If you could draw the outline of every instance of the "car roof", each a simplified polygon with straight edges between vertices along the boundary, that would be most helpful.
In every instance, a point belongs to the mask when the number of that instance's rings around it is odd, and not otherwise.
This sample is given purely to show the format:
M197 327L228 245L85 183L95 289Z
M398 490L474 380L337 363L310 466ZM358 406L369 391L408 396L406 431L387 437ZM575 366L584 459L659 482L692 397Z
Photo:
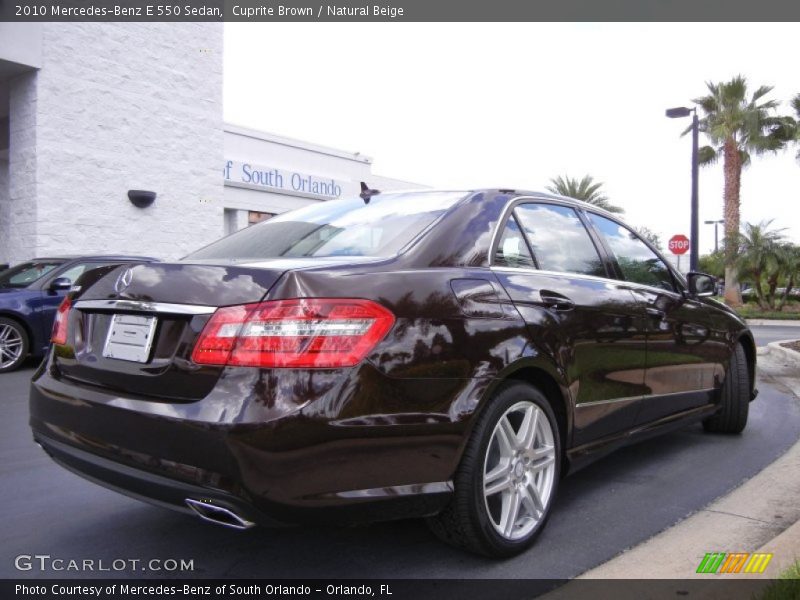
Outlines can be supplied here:
M123 255L63 255L61 256L57 256L37 257L24 262L44 261L53 260L69 261L82 260L108 260L131 261L141 261L156 262L160 259L145 256Z
M548 192L507 188L482 188L468 189L426 188L418 189L392 190L388 190L382 193L387 195L401 193L426 193L430 192L439 193L462 193L466 195L470 195L478 193L485 193L506 194L510 195L514 198L523 197L529 197L542 200L550 200L580 208L593 211L606 216L619 220L619 216L600 207L577 199Z

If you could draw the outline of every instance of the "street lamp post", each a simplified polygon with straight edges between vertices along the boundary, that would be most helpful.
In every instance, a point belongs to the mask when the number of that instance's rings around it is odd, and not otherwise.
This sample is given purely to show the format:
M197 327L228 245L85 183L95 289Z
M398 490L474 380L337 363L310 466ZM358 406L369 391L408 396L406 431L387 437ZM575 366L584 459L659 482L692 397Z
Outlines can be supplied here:
M699 206L699 192L698 188L699 182L699 161L698 157L699 147L699 119L697 113L696 108L678 107L665 110L667 118L681 118L693 114L692 125L692 165L691 205L690 248L690 271L696 271L698 262L699 232L699 222L698 218Z
M719 250L718 227L719 225L724 223L724 220L707 220L703 222L708 225L713 224L714 226L714 250L716 254Z

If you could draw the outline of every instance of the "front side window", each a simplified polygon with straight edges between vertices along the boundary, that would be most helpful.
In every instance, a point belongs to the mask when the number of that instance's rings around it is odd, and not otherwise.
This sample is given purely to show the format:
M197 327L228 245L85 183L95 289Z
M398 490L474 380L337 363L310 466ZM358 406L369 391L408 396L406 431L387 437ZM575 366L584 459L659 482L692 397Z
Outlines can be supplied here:
M592 275L607 278L605 267L586 229L574 209L565 206L546 204L524 204L517 207L514 211L533 249L533 253L540 269L552 271Z
M675 292L675 286L671 272L662 259L656 254L631 230L609 219L589 212L590 220L604 238L615 256L626 280Z
M54 269L61 265L64 261L58 262L45 261L41 262L29 262L18 265L4 271L0 272L0 287L8 287L23 288L28 286L43 277Z
M395 255L428 226L465 196L464 192L422 192L377 194L366 203L359 197L321 202L271 218L239 231L189 255L186 259L252 259L350 256L388 257Z

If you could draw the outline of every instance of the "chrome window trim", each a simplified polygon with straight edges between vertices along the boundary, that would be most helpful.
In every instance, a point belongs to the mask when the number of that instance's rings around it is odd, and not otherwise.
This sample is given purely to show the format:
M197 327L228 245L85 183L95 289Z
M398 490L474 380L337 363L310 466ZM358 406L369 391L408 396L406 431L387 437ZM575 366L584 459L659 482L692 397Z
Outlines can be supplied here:
M523 195L514 197L507 202L501 214L490 241L488 261L489 267L495 266L496 246L508 220L517 206L523 204L532 203L549 204L574 210L577 217L587 234L594 249L605 268L607 264L606 249L598 246L598 242L585 222L579 211L586 210L583 202L568 198L545 196ZM517 218L519 227L525 237L526 245L529 241L522 225ZM538 264L538 260L529 244L533 260ZM553 273L573 274L570 272L558 272L548 271ZM602 215L605 211L601 210L597 213ZM537 272L545 272L537 268ZM583 275L576 272L575 275ZM609 279L599 277L597 279Z
M139 312L145 312L165 314L199 315L212 314L217 310L217 307L200 305L177 304L145 301L116 299L114 300L79 300L74 304L74 308L81 310L101 310L112 311L121 310Z
M653 292L659 294L664 294L679 298L683 297L682 293L674 291L620 279L610 278L606 278L585 274L567 272L543 270L532 268L498 266L490 266L489 269L493 271L497 270L502 272L507 271L513 273L521 273L531 275L540 275L551 276L574 279L575 278L597 281L614 284L614 286L620 289L628 289L634 292L638 290Z
M553 204L581 210L587 213L593 213L599 216L604 217L633 232L632 227L619 220L615 215L598 207L568 198L555 197L544 195L522 195L511 198L506 204L500 216L490 241L488 261L489 268L513 269L519 272L534 273L575 277L584 277L596 280L615 282L623 286L628 285L650 291L672 294L678 297L685 297L686 280L664 257L660 252L635 232L638 238L662 260L676 281L684 289L668 290L634 282L625 279L607 278L575 273L548 271L537 269L528 269L498 265L494 263L496 245L507 221L509 215L520 201L532 201ZM613 260L617 258L612 255Z
M532 275L536 275L553 276L562 278L579 279L585 279L613 284L617 287L626 288L628 282L611 278L607 278L586 274L557 271L552 271L533 268L513 267L497 265L488 267L490 270L495 271L517 273Z

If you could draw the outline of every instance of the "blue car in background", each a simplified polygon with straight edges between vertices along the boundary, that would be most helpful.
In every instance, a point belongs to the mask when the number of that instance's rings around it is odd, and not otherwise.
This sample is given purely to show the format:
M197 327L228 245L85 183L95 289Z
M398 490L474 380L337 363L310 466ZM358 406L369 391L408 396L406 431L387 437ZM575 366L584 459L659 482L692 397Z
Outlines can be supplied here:
M94 270L105 268L109 269L129 262L133 263L152 262L157 259L148 257L109 255L93 256L41 258L22 263L0 272L0 373L11 371L19 367L28 355L42 356L48 347L55 314L60 303L78 278Z

